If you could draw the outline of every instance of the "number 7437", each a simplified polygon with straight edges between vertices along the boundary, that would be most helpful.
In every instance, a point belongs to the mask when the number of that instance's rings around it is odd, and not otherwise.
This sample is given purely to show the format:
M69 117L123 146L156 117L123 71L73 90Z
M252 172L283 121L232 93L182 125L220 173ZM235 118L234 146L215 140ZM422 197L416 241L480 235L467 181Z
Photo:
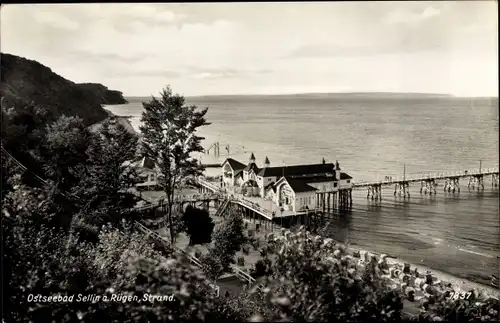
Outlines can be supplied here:
M473 292L457 292L451 291L453 292L450 292L449 296L451 299L458 300L458 299L467 300L471 297L472 293Z

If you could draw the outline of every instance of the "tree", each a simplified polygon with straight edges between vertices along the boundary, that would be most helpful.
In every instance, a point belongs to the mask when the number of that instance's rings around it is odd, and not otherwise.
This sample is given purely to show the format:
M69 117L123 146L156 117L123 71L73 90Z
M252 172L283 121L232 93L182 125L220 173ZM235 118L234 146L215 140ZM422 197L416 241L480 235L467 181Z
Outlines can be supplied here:
M32 104L28 104L23 100L16 97L8 96L1 97L1 114L0 137L3 148L24 165L31 171L35 173L43 173L42 162L40 159L41 150L45 139L45 133L44 128L48 115L47 111ZM40 185L34 178L32 172L23 172L21 177L22 183L32 185Z
M270 248L273 252L272 274L265 281L263 290L271 306L275 306L278 310L275 315L274 320L281 318L294 321L340 322L377 320L378 321L395 321L401 319L402 301L397 293L388 289L383 280L375 273L367 272L372 278L364 282L362 278L362 273L355 269L353 261L346 257L342 249L337 249L331 244L302 230L295 234L289 233L280 237L270 236Z
M234 258L236 253L247 240L243 232L243 219L240 213L236 213L232 215L225 221L216 228L213 238L213 247L216 253L219 254L219 259L224 270L229 270L230 264L234 263Z
M53 318L59 322L63 322L63 316L70 315L68 319L75 318L77 311L63 310L66 305L43 304L29 301L28 295L53 295L60 294L64 296L76 293L86 293L94 284L89 282L94 278L95 271L88 267L88 248L83 245L68 244L68 232L58 225L55 209L43 189L30 189L21 185L7 197L2 209L2 249L4 293L9 298L4 300L6 305L4 314L7 322L24 322L30 320L34 322L52 321L47 317Z
M184 212L182 218L186 232L190 238L189 244L191 245L209 243L211 242L211 238L215 225L207 210L203 209L199 209L190 205L189 205Z
M138 139L114 118L109 118L102 123L99 131L93 134L86 152L87 158L86 167L80 169L78 175L80 179L77 185L71 191L81 199L80 206L83 213L93 215L100 219L119 224L121 220L136 203L137 199L129 190L134 184L138 176L131 163L136 160L137 143ZM104 224L97 221L98 226Z
M81 118L62 116L47 128L46 143L44 152L46 163L45 167L47 176L55 182L55 187L64 193L68 193L80 180L79 175L86 166L88 159L86 152L91 142L91 134Z
M212 247L210 247L207 254L203 255L200 260L202 267L203 272L211 279L216 280L224 273L224 267L223 269L220 253L220 251L216 250Z
M121 283L125 280L132 278L127 276L129 263L133 259L135 259L140 256L149 259L158 260L162 260L163 258L158 251L156 251L150 241L143 234L133 231L131 227L125 225L125 230L122 232L108 224L101 231L99 235L99 241L94 250L95 255L94 264L102 273L105 278L113 285Z
M174 238L172 220L172 207L177 189L186 182L202 174L203 168L192 154L204 151L201 142L204 138L196 135L198 129L209 124L205 118L208 108L200 110L194 105L186 106L184 97L177 94L173 94L169 86L161 92L160 100L154 97L148 102L143 102L144 111L141 120L143 124L140 128L142 135L142 141L143 154L153 160L163 178L160 184L166 196L167 208L167 215L170 225L171 240L174 244Z

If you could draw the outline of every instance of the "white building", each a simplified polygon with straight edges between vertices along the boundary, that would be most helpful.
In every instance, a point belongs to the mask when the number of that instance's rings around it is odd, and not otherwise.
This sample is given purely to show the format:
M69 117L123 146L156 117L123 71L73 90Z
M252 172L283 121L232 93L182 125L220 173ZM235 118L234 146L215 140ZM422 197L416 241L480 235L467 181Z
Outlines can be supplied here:
M249 196L259 196L273 201L284 209L290 211L298 211L306 209L312 209L321 206L321 193L336 192L340 189L348 189L352 187L351 178L348 174L341 172L338 161L334 164L325 162L318 164L284 166L272 167L269 158L265 158L264 167L259 169L255 162L255 157L252 152L247 166L231 158L226 159L222 165L223 184L229 191L240 192Z

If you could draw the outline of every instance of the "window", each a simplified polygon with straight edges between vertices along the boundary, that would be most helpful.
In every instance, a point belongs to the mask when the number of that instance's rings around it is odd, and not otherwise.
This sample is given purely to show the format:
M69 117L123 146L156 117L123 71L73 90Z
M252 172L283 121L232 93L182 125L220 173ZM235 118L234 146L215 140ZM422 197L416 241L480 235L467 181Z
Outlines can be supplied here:
M155 181L155 174L150 174L150 180L151 182Z
M337 184L339 183L335 182L334 185L334 187L337 187Z
M347 183L350 183L350 180L347 180Z
M311 202L311 198L309 195L308 199L308 203L310 206Z

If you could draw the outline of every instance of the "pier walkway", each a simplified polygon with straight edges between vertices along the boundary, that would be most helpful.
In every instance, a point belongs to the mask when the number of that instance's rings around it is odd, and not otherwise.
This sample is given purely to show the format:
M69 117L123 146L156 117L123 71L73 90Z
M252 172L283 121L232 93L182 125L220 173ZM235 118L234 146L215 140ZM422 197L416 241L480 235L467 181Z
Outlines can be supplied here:
M413 182L419 182L431 180L441 180L453 178L463 178L480 176L495 175L499 174L499 168L490 168L482 170L478 169L468 170L460 172L451 172L441 173L410 175L397 177L388 179L381 181L367 181L353 182L353 188L359 188L366 187L374 185L389 185L406 182L410 183Z
M353 182L352 189L356 189L367 188L367 198L372 197L372 199L382 199L381 188L385 186L395 185L394 191L394 195L397 194L410 197L409 188L410 183L421 183L420 189L420 193L428 194L432 195L437 193L436 189L438 185L438 181L444 181L443 191L460 191L460 185L459 180L463 178L469 178L467 187L474 189L484 189L484 176L492 176L491 185L497 187L499 184L499 168L489 168L487 169L478 169L466 170L459 172L445 172L429 174L423 174L404 176L394 178L390 177L386 177L383 181L359 182Z
M488 176L492 177L492 186L499 186L499 168L489 168L487 169L475 169L456 172L410 175L398 177L387 177L382 181L367 181L353 182L351 186L340 189L338 190L349 191L367 188L367 198L378 199L382 199L381 189L385 186L395 185L394 191L394 195L410 197L409 189L410 183L421 183L420 189L420 193L427 194L437 194L436 189L438 185L437 181L444 181L444 191L460 191L459 179L468 178L467 188L476 189L484 189L484 177ZM202 177L198 177L197 182L200 186L201 195L185 196L179 199L176 199L174 203L181 207L186 204L196 205L196 203L201 203L208 207L212 201L215 207L221 209L225 209L229 204L238 205L270 221L283 217L297 216L315 213L319 211L330 211L330 208L324 209L319 208L315 209L295 211L283 210L272 201L259 197L246 197L241 194L224 189L217 184ZM148 205L140 206L134 208L140 211L157 208L165 205L164 201L158 200L155 201L151 200Z

